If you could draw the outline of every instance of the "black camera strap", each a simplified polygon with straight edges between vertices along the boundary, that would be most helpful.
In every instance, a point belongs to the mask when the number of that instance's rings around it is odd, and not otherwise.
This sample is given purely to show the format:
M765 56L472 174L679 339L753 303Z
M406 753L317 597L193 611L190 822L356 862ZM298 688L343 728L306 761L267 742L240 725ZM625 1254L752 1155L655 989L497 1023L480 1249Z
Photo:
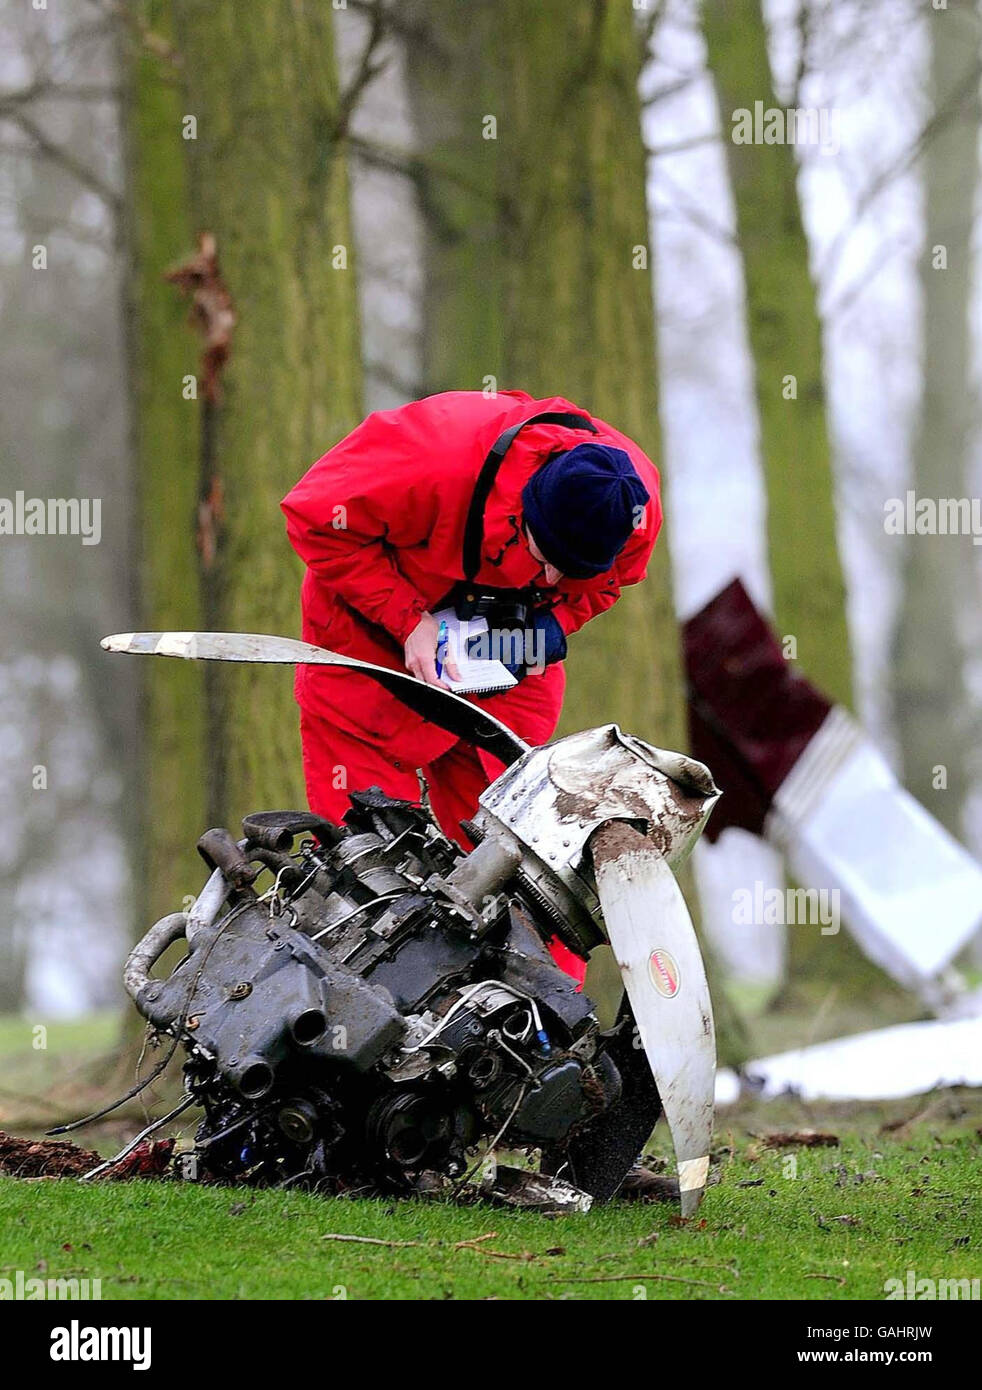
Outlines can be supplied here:
M465 525L463 545L463 570L466 582L472 581L480 569L484 530L484 521L487 502L505 454L520 431L532 424L554 424L573 429L584 429L596 435L598 429L589 418L570 412L543 412L521 421L505 430L497 439L483 462L470 504Z

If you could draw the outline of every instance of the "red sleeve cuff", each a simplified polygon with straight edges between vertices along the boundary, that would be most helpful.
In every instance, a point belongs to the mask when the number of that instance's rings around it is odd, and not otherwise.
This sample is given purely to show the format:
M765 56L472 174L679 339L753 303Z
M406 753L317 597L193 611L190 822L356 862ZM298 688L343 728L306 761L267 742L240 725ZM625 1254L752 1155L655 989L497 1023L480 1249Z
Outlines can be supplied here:
M400 644L404 645L409 636L418 624L423 613L427 611L427 601L408 582L402 581L396 586L381 615L381 624Z

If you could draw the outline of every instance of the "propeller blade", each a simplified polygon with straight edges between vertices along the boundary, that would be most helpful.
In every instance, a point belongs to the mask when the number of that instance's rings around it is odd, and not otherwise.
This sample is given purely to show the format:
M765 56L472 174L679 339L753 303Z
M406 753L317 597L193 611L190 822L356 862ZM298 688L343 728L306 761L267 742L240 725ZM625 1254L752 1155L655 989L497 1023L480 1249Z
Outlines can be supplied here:
M448 690L433 686L402 672L349 657L294 639L262 634L206 632L145 632L108 635L100 644L106 651L168 656L186 659L293 665L304 664L324 665L358 672L374 680L425 719L469 741L510 765L528 751L528 745L506 726L476 704Z
M684 897L667 862L642 835L624 822L610 822L595 833L590 843L599 898L610 943L620 968L645 1052L656 1083L675 1148L683 1217L694 1213L703 1197L708 1173L713 1120L716 1053L712 1007L699 945Z

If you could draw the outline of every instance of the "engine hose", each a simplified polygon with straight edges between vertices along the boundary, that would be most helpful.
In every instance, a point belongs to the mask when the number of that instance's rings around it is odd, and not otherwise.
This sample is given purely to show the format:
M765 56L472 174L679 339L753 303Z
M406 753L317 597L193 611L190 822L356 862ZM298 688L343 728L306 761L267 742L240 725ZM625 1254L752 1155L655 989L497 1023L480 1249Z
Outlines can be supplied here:
M252 884L261 871L252 863L242 847L226 828L216 827L205 832L198 840L197 849L211 870L220 869L232 887L243 891Z
M139 994L150 982L150 971L167 948L176 941L187 936L187 915L183 912L176 912L162 918L150 928L127 958L123 973L124 987L135 1003L139 1004Z
M196 900L187 913L186 934L189 946L193 948L198 932L205 930L213 924L228 894L229 886L221 869L215 868Z

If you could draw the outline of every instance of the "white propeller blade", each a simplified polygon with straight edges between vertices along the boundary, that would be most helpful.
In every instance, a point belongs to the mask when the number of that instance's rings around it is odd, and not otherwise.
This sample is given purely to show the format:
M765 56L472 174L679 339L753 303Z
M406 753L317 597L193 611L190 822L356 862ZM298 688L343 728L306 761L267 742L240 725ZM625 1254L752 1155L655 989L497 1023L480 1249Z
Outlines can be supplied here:
M683 896L669 864L643 836L622 821L603 826L590 840L597 888L609 939L622 974L648 1061L657 1085L675 1149L683 1216L690 1216L699 1206L707 1180L713 1120L716 1053L712 1007L698 940Z
M508 765L528 751L528 745L496 718L474 703L441 687L429 685L404 672L355 659L305 642L279 636L249 633L183 632L120 633L103 638L101 644L106 651L168 656L186 659L295 665L302 664L324 665L356 671L376 681L426 719L482 747Z

